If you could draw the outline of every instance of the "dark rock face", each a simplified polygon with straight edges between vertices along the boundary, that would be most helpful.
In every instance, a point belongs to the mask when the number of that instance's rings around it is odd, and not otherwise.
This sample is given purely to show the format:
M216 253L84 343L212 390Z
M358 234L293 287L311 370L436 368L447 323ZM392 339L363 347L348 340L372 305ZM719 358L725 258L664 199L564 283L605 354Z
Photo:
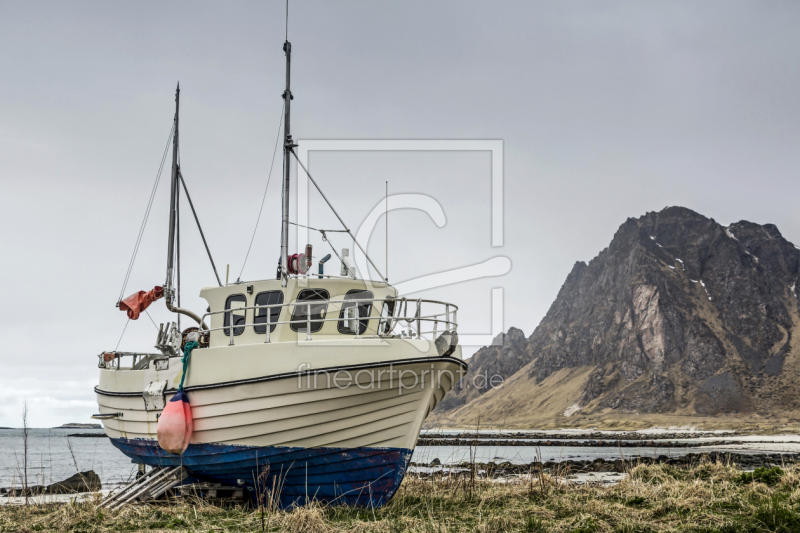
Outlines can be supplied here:
M544 319L525 343L510 331L504 345L482 348L471 361L467 382L476 371L516 372L523 371L536 384L563 368L594 367L577 403L586 412L608 409L644 413L714 414L744 412L768 413L783 408L800 409L796 395L787 392L800 378L800 347L794 347L795 329L800 322L800 309L795 291L800 267L800 250L782 237L777 227L742 221L726 227L686 208L672 207L623 222L609 246L588 264L576 262ZM459 388L436 408L443 412L475 399L479 394Z
M101 479L93 470L77 473L65 480L47 486L37 485L29 486L26 491L21 488L11 489L0 489L0 494L6 494L10 496L23 496L27 495L52 494L65 494L96 491L102 489Z
M521 330L511 327L507 334L502 334L495 338L492 345L480 349L470 360L469 375L460 381L453 390L440 403L437 408L444 410L455 409L478 397L491 389L490 381L494 375L506 379L514 374L531 361L527 350L528 342Z
M93 470L77 473L65 480L48 486L46 492L52 494L61 494L79 492L88 492L102 489L101 481L99 477Z

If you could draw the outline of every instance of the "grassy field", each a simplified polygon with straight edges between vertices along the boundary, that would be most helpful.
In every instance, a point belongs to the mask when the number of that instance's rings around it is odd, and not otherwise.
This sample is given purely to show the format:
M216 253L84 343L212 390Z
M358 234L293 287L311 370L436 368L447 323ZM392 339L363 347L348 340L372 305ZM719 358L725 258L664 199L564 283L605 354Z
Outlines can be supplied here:
M238 532L243 531L284 531L302 533L355 532L505 532L644 532L669 531L714 532L800 532L800 467L758 469L755 474L745 474L733 466L720 463L701 463L684 470L665 465L636 465L625 480L615 486L575 485L545 474L505 482L436 477L425 479L408 476L393 500L381 509L361 509L313 504L289 511L263 510L231 506L214 506L201 501L185 501L152 505L134 505L117 512L102 511L91 504L79 504L0 507L0 532L55 531L86 532L156 531Z

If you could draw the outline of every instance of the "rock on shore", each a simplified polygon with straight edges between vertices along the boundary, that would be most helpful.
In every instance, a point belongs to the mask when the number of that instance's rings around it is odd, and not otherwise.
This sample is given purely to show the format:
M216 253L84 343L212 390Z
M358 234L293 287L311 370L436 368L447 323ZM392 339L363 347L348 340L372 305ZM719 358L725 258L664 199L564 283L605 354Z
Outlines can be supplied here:
M102 485L99 476L92 470L84 472L80 472L63 481L46 486L40 485L28 486L27 495L48 494L64 494L96 491L101 489ZM0 494L11 496L26 496L26 491L21 488L0 488Z

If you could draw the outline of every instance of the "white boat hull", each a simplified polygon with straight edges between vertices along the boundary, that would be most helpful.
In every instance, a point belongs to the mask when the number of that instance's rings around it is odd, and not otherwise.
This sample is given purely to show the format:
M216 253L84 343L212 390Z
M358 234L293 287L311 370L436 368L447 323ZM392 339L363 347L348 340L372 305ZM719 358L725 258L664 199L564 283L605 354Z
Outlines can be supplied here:
M227 371L213 372L214 349L198 351L204 357L191 362L186 388L192 409L194 430L189 449L180 457L161 450L156 442L157 410L147 411L141 393L155 377L173 383L180 374L179 367L163 371L101 370L101 382L96 390L101 414L121 414L116 418L104 420L106 432L116 446L136 462L159 466L183 464L197 477L232 484L244 484L255 495L263 488L280 487L280 503L285 506L313 499L379 506L389 500L402 480L425 417L461 377L466 365L460 360L460 349L450 357L439 357L401 340L397 346L377 356L365 346L332 346L329 342L322 351L309 353L308 362L293 372L263 373L265 346L261 345L261 365L235 364L229 346L225 352ZM325 361L347 360L348 364L324 366ZM242 360L250 360L248 347L241 346ZM397 354L414 356L393 359ZM340 351L347 356L334 357Z

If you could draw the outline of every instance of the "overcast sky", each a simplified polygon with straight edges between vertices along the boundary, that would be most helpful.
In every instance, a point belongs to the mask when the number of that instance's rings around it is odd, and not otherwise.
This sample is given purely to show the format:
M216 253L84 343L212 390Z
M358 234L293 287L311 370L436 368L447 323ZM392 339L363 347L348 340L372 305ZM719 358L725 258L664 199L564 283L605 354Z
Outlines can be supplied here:
M741 220L776 224L787 239L800 244L800 102L800 5L796 2L394 2L294 1L290 7L289 38L293 44L293 135L298 139L498 139L504 141L504 247L491 246L491 158L488 152L311 153L311 170L350 226L356 229L382 197L387 179L391 193L423 193L438 200L448 220L442 229L418 210L391 213L389 275L393 283L507 256L513 264L510 274L436 289L424 295L456 302L463 333L491 333L491 288L504 288L504 329L516 325L529 336L547 310L576 260L588 261L604 248L624 219L679 204L725 223ZM279 123L284 76L284 2L0 2L0 165L2 240L0 271L0 426L19 426L25 397L34 427L87 420L96 409L97 354L116 347L127 319L115 306L171 125L176 81L181 83L181 160L184 173L222 277L229 263L233 280L239 276L266 185ZM168 180L162 179L127 293L164 283ZM277 164L243 280L273 277L279 250L280 168ZM207 307L197 294L215 281L190 218L183 217L183 304L199 312ZM128 327L119 349L152 351L156 330L146 315ZM311 225L336 228L335 220L312 194ZM368 245L380 267L384 265L383 218ZM156 323L170 318L160 301L150 309ZM314 236L316 257L329 253Z

